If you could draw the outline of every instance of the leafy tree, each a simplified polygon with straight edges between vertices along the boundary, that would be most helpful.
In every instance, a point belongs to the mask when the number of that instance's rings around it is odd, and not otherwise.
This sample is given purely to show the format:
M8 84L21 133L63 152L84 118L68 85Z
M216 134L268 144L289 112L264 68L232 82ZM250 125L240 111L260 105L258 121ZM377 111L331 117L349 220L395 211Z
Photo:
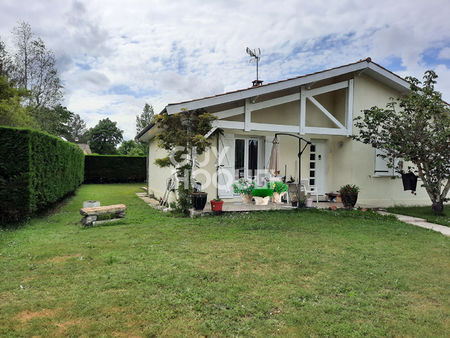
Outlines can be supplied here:
M14 88L5 76L0 76L0 125L3 125L19 127L31 127L36 128L37 124L27 109L23 107L22 103L23 99L27 94L27 90Z
M99 154L117 154L116 146L123 141L123 131L117 127L117 122L112 122L109 118L105 118L107 119L100 120L98 124L93 128L88 131L88 142L92 151Z
M136 116L136 129L137 133L138 133L146 127L153 121L154 117L154 111L153 106L146 103L141 114Z
M195 111L184 111L170 115L166 113L155 116L155 122L158 124L160 132L156 136L160 146L171 153L169 156L155 160L155 164L164 167L173 166L176 168L179 185L177 190L178 194L177 209L187 215L191 206L190 194L192 193L192 172L194 153L194 148L197 155L201 155L210 145L210 141L203 136L212 129L211 122L216 118L204 110L197 110Z
M136 156L146 156L145 147L143 144L135 142L134 140L126 140L128 141L123 141L121 145L118 150L119 154L125 155Z
M14 74L14 80L18 86L23 87L30 91L30 95L28 104L35 109L39 109L43 107L51 108L58 104L62 97L62 85L56 67L56 60L53 52L47 49L44 42L41 38L35 37L31 30L31 26L27 22L23 22L13 29L13 34L16 48Z
M437 76L433 71L426 71L422 82L413 77L406 78L410 83L410 91L408 95L392 100L387 104L385 108L373 107L364 111L364 115L358 118L355 125L360 128L359 135L353 137L364 143L385 151L383 158L402 158L407 161L411 161L417 168L418 174L431 200L433 212L442 213L450 186L450 126L449 105L442 100L441 93L437 92L434 87Z
M77 114L73 114L72 118L70 120L67 125L68 129L67 131L67 135L65 137L68 141L76 143L83 143L87 142L87 135L86 122Z
M35 118L41 130L48 132L48 133L68 139L68 135L70 134L70 128L69 124L73 117L75 113L70 112L67 108L60 105L55 106L57 107L51 108L43 107L35 112Z
M6 46L4 42L0 40L0 76L10 77L13 69L13 62L6 49Z

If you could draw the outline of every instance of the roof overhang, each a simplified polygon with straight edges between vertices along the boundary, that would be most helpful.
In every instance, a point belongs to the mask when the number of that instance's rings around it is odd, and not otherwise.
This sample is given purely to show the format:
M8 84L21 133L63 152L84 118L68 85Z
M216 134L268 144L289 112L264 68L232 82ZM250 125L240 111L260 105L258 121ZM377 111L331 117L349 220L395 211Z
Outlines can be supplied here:
M395 89L400 92L408 93L409 87L409 83L399 76L391 72L385 68L373 62L369 58L355 63L326 70L290 79L237 91L185 102L167 105L163 111L167 112L169 115L180 112L184 110L192 110L214 106L235 101L242 100L257 96L302 86L340 76L350 73L355 73L362 72Z
M141 130L141 131L135 138L136 141L147 142L149 141L155 136L157 127L155 123L152 123L148 125L148 126Z

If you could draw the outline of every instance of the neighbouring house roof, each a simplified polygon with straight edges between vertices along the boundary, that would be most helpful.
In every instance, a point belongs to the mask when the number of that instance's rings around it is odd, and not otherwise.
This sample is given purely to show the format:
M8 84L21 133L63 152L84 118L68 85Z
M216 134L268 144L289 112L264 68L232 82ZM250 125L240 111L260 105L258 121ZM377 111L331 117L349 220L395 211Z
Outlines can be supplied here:
M76 144L83 150L84 154L92 154L92 152L89 145L87 144Z
M356 62L296 77L278 81L254 87L247 88L192 100L168 104L161 113L167 112L169 114L177 113L183 110L191 110L222 105L228 103L266 94L290 89L345 75L351 73L362 72L391 87L400 92L408 93L409 87L409 83L403 78L374 62L373 62L370 57ZM142 130L136 137L137 140L143 136L154 127L153 123Z

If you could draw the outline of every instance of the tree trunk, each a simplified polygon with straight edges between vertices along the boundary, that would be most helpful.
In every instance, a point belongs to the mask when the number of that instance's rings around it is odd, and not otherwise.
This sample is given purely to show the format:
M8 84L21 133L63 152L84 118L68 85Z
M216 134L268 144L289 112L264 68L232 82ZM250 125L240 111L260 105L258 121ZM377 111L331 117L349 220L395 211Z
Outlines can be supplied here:
M444 209L444 205L442 201L438 202L434 202L432 205L432 209L435 214L442 214Z

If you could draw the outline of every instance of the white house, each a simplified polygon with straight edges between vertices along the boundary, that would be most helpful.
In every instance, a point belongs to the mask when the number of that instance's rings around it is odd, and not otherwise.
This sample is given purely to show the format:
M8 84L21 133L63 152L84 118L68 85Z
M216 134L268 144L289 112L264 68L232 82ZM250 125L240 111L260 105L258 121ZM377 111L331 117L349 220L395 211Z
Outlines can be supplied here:
M428 196L418 181L417 195L412 195L410 191L403 191L402 181L377 154L377 150L350 138L355 131L354 118L362 114L362 110L375 106L384 107L390 98L405 94L409 91L409 84L404 79L372 61L368 58L346 65L276 82L208 97L177 103L168 104L163 111L172 114L185 110L193 110L203 108L217 116L213 129L207 136L212 138L212 147L198 159L200 165L195 178L201 182L210 199L216 198L231 199L238 197L232 191L232 182L242 177L256 180L261 185L267 172L273 137L278 132L298 135L312 142L311 147L307 147L301 159L302 179L308 179L322 197L328 192L336 192L341 186L350 183L360 187L358 204L362 206L380 206L429 204ZM168 154L158 146L154 139L158 127L150 125L137 136L139 140L149 142L148 167L148 190L158 197L163 195L171 172L154 164L155 159L164 157ZM292 137L280 136L281 175L298 180L298 140ZM223 133L213 133L218 128Z

